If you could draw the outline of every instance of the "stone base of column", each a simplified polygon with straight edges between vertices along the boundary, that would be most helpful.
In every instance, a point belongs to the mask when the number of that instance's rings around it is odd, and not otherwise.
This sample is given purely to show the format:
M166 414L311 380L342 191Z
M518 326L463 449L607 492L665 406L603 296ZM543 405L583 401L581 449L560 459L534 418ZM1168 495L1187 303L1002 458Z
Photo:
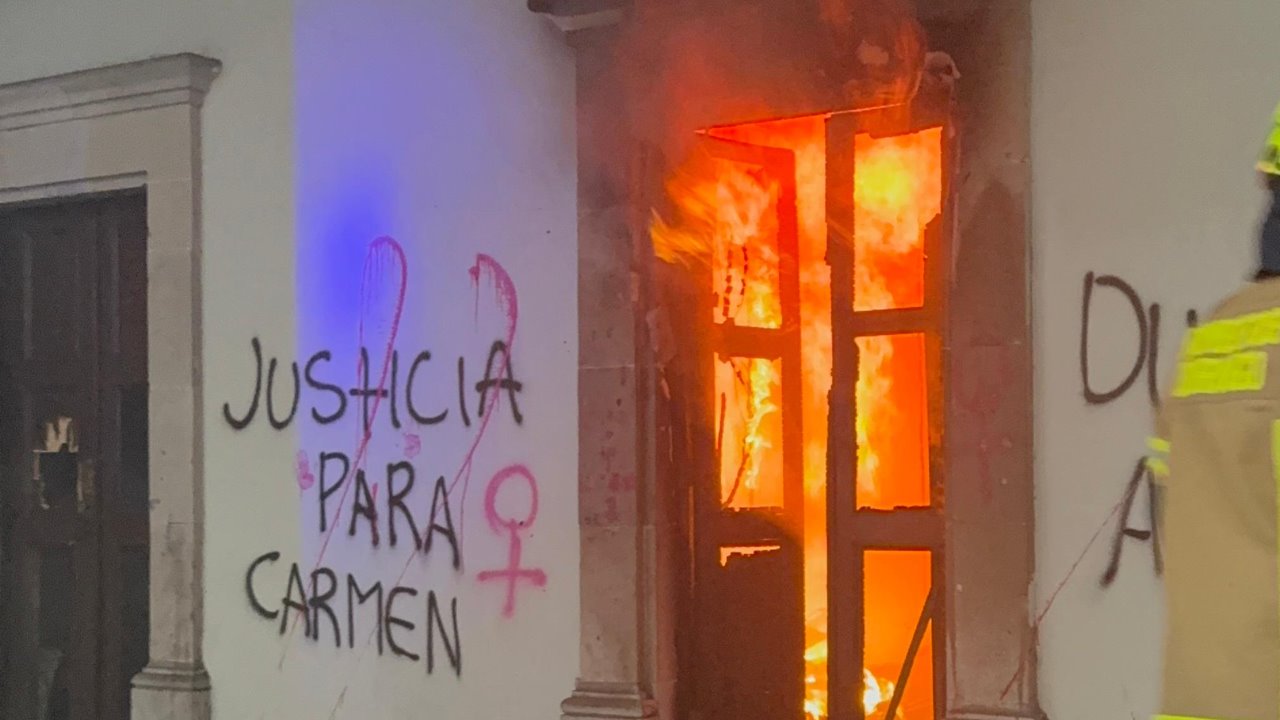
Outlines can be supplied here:
M132 707L131 720L211 720L210 678L203 666L199 664L169 663L157 662L146 666L132 681L131 703Z
M630 683L596 682L578 680L572 695L561 703L562 720L612 720L622 718L657 718L657 703L645 694L638 685Z
M968 711L962 710L946 715L947 720L1046 720L1044 714L1037 711L1025 711L981 710Z

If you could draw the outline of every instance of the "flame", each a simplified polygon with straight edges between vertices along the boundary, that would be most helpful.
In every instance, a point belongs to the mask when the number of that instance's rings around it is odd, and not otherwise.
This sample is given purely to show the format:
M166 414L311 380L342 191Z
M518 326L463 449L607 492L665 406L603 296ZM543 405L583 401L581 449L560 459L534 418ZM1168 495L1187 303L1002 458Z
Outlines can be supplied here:
M864 670L864 688L863 699L864 713L868 715L873 713L879 708L880 704L892 698L894 691L894 683L886 682L881 685L870 670Z
M780 327L782 318L778 286L779 257L771 239L776 232L777 183L749 165L716 159L710 176L685 170L674 175L667 188L681 222L669 224L655 212L651 230L656 256L665 261L700 268L710 267L712 285L716 290L715 321L764 328ZM728 506L739 507L781 503L780 491L760 494L760 477L766 466L771 451L779 446L765 429L766 422L779 414L780 373L772 361L761 359L733 359L717 370L717 396L725 395L725 409L718 421L722 426L722 494Z
M743 479L743 483L747 490L752 492L757 489L763 453L775 446L761 431L762 422L770 415L778 411L778 407L772 400L772 390L779 382L778 374L773 368L773 364L765 360L755 359L750 361L750 384L751 388L745 444L749 460Z
M875 139L864 135L855 140L856 165L855 186L855 311L922 306L924 299L924 233L929 222L941 212L941 129L930 129L917 134ZM897 487L891 489L880 486L882 459L893 439L876 437L871 428L873 420L882 425L912 426L917 438L923 428L897 411L906 404L892 392L904 365L922 365L923 347L908 348L899 336L859 338L860 374L856 391L859 410L857 421L859 506L885 509L929 503L925 463L918 464L903 476L904 467L893 468ZM895 348L910 355L895 362ZM922 387L924 378L917 377L915 386ZM885 423L886 418L896 418L900 421Z
M827 396L831 379L830 273L826 261L826 150L824 118L814 117L714 129L710 134L721 139L787 149L794 154L799 247L805 537L804 598L806 617L805 713L815 720L825 719L827 698L826 511ZM782 325L776 245L779 180L745 163L699 159L672 175L666 184L673 217L654 215L650 233L657 258L708 274L714 293L714 322L772 328ZM933 129L890 138L855 137L855 311L919 307L924 301L924 233L941 209L941 130ZM858 506L882 509L929 504L925 346L921 335L858 338L860 373L856 388L857 492ZM721 500L729 508L781 506L781 366L776 360L734 359L717 363L715 385L721 466ZM901 606L917 613L929 585L928 552L903 564L868 563L866 576L866 662L893 672L901 665L914 620L885 609ZM929 662L917 663L897 716L932 716L932 669ZM894 689L864 668L864 708L868 716L888 703Z
M887 705L894 693L895 687L894 683L880 680L868 669L863 670L863 702L864 716L871 717L883 705ZM806 716L814 720L823 720L827 715L827 694L825 689L817 689L817 676L811 671L806 677L807 694L804 707ZM811 669L820 667L825 671L828 653L827 640L822 640L807 647L804 656L807 666ZM902 717L901 709L894 716Z
M771 238L776 231L777 182L748 165L716 159L711 161L714 182L688 169L676 173L666 186L680 222L669 224L658 212L654 214L650 233L658 259L692 267L711 266L713 287L716 291L716 321L756 327L778 327L782 321L778 288L778 257Z

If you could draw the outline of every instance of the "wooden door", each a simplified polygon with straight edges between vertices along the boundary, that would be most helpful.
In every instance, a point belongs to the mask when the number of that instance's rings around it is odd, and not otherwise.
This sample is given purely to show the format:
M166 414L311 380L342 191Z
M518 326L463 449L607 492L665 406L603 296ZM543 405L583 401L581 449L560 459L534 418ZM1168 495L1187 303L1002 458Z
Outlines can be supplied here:
M145 204L138 194L0 211L0 716L14 720L124 720L128 713L127 682L146 661L147 592L146 266Z

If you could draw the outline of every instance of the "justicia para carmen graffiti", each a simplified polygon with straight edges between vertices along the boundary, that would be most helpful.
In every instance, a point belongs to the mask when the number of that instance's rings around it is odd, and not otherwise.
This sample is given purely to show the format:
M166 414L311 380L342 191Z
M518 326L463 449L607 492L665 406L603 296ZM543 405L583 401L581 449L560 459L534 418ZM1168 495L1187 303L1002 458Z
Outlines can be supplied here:
M245 409L237 415L228 403L223 404L223 417L230 427L240 431L250 427L265 403L267 420L274 430L284 430L296 420L304 394L309 395L309 415L318 425L328 425L342 420L354 404L358 405L363 431L369 433L377 413L370 411L379 400L387 400L390 428L400 430L408 421L420 426L431 426L446 422L453 408L464 426L471 427L473 414L480 418L493 403L489 402L493 394L505 394L514 420L519 425L525 420L517 398L524 385L516 379L508 343L496 339L489 348L482 378L468 386L466 358L458 355L452 382L457 396L450 400L441 399L438 393L426 393L423 388L427 373L435 369L429 350L418 351L403 371L399 349L391 352L389 373L385 384L370 381L368 347L359 348L359 384L346 389L329 381L326 371L334 356L330 350L314 352L301 367L297 361L290 362L288 381L277 357L271 357L266 364L264 394L264 359L261 341L255 336L251 341L254 371L254 385ZM469 407L468 394L475 395L474 411Z

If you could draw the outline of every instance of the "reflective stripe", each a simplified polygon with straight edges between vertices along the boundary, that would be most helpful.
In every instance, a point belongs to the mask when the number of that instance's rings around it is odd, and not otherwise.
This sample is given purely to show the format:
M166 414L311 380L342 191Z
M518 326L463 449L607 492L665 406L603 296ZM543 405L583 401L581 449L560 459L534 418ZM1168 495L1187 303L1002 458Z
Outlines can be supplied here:
M1165 460L1155 457L1148 457L1145 462L1147 468L1158 478L1167 478L1170 474L1170 470L1168 465Z
M1210 322L1190 331L1182 353L1184 358L1212 355L1226 355L1249 349L1280 344L1280 308Z
M1147 441L1149 448L1153 451L1158 453L1167 454L1170 452L1171 448L1169 441L1156 437L1150 437Z
M1254 351L1219 357L1207 357L1185 360L1179 365L1177 379L1173 393L1174 397L1182 398L1197 395L1212 395L1261 390L1265 387L1268 359L1266 351Z

